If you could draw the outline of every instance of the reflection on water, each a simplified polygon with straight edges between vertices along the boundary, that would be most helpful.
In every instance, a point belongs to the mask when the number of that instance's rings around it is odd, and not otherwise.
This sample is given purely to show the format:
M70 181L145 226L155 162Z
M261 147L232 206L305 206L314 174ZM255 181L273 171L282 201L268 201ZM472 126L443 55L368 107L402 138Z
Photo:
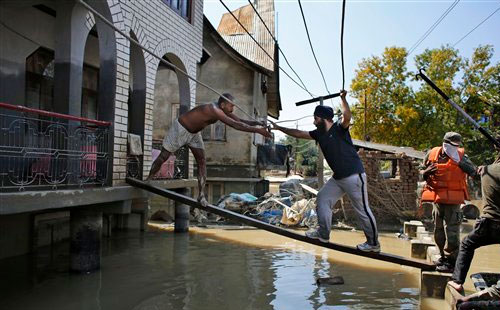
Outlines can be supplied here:
M68 245L63 245L52 251L39 251L36 258L32 256L23 256L0 261L0 309L132 309L136 310L169 309L369 309L418 309L419 291L409 274L380 270L357 268L332 263L326 251L319 256L303 251L257 248L211 238L197 234L174 234L170 232L150 232L142 234L131 232L117 234L103 242L102 267L100 271L89 275L77 275L68 273ZM343 275L345 285L319 287L315 284L316 278Z

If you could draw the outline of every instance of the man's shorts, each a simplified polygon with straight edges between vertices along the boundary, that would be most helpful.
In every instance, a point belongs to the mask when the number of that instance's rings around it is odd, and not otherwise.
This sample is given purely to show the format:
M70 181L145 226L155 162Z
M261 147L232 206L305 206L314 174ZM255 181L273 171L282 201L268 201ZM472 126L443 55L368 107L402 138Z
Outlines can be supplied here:
M164 139L162 144L163 148L172 153L176 152L180 148L186 145L193 148L204 149L204 144L202 138L201 132L195 133L191 133L184 127L179 123L177 118L172 124Z

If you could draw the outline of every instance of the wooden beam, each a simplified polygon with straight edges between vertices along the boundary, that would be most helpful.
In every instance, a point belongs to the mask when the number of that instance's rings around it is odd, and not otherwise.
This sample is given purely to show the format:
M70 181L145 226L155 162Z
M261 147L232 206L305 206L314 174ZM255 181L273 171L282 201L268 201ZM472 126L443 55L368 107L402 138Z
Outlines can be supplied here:
M125 181L131 185L153 193L176 201L204 211L216 214L220 216L283 236L311 244L338 251L392 263L418 268L425 271L430 271L435 270L435 265L424 260L408 258L386 253L363 252L354 247L333 243L324 243L318 240L309 238L304 235L295 233L295 232L260 221L256 219L242 215L238 213L216 207L212 205L205 207L201 206L198 201L192 198L184 196L175 192L153 186L145 182L128 177Z

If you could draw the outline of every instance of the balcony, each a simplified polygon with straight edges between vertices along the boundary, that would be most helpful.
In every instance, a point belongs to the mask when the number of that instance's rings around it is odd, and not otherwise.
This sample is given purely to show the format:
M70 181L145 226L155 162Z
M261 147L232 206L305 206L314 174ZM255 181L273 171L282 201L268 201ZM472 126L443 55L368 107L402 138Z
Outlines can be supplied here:
M0 192L10 192L66 189L104 186L108 184L110 163L109 145L110 133L110 123L40 110L0 103Z

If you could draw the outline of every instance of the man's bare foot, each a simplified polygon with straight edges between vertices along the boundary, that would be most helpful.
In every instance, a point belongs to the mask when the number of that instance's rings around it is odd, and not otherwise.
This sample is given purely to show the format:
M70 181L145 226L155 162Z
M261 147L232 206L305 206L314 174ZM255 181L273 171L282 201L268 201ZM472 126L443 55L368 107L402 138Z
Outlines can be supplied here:
M453 281L449 281L448 284L449 285L459 292L462 292L463 290L463 285L461 284L459 284Z
M208 201L206 200L204 195L202 194L200 195L199 195L197 200L202 206L203 207L207 207L208 205Z

